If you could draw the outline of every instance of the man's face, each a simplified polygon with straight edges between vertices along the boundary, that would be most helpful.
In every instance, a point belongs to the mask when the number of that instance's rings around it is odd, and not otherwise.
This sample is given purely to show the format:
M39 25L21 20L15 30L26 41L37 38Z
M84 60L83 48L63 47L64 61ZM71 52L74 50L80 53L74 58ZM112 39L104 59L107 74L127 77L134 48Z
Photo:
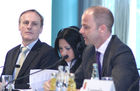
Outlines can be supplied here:
M97 41L99 36L98 37L99 33L99 30L98 32L97 27L93 17L93 12L89 11L87 11L83 14L81 22L82 26L80 30L80 32L84 38L86 46L87 45L91 45L89 44L95 45Z
M40 23L41 18L38 16L40 15L38 15L34 12L26 12L26 13L22 15L20 19L19 30L21 33L22 38L23 42L32 42L37 39L38 39L39 35L42 31L41 22Z

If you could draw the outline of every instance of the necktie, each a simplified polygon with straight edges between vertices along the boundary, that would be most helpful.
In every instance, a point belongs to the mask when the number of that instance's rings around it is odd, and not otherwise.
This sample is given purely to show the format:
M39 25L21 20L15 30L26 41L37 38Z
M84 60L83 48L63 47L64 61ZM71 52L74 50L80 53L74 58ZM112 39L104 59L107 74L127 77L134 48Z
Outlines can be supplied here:
M98 65L99 77L101 80L101 69L100 56L100 52L97 51L96 54L96 60Z
M16 79L21 68L26 56L27 51L28 53L28 48L27 47L23 47L21 50L21 56L19 60L19 62L20 68L16 68L15 76L15 80Z

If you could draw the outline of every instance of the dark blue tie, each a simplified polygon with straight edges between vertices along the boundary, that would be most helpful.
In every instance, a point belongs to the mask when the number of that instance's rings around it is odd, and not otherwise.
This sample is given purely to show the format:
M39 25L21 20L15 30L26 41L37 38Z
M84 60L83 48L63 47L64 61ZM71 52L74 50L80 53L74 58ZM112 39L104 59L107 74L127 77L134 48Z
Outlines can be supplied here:
M101 80L101 69L100 56L100 52L96 51L96 60L98 65L99 77Z

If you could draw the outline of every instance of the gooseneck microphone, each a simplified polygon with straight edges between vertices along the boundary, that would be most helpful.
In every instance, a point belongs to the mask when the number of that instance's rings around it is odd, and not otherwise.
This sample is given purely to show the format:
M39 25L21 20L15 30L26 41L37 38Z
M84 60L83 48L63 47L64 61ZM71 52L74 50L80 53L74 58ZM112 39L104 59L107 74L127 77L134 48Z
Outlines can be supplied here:
M11 83L16 82L14 81L20 80L34 74L42 71L46 69L46 68L42 69L41 69L35 72L27 74L27 75L20 77L16 79L14 79L8 82L5 86L5 88ZM59 59L58 61L67 59L67 58L70 56L66 55L65 56ZM19 65L14 66L17 67L17 68L21 66Z
M58 61L58 62L66 59L70 56L66 55L65 56L60 58Z
M21 66L17 64L16 63L15 68L19 68ZM3 68L5 66L0 66L0 68Z
M65 56L60 59L60 60L64 60L68 58L70 56L66 55Z

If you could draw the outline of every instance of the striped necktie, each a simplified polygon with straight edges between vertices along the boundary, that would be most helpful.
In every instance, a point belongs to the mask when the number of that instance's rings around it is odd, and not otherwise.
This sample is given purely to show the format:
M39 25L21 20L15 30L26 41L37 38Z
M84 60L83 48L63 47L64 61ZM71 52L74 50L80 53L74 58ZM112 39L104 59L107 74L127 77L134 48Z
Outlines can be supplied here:
M20 67L18 68L16 68L15 76L15 80L16 79L22 66L26 56L27 51L28 53L28 48L26 47L22 47L21 52L21 56L19 60L19 63Z
M101 53L97 51L96 52L96 61L98 65L99 77L101 80L101 68L100 55Z

